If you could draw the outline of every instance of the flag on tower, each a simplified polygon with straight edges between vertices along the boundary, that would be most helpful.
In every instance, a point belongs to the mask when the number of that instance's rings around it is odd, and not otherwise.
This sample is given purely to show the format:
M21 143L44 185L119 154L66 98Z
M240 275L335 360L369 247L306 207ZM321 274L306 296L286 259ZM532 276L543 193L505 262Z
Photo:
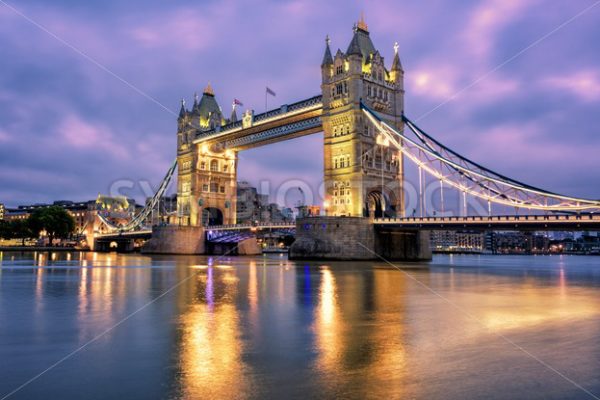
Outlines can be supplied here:
M267 86L266 89L266 93L275 97L276 95L276 93Z
M233 103L234 105L243 106L243 103L237 99L235 98L234 97Z

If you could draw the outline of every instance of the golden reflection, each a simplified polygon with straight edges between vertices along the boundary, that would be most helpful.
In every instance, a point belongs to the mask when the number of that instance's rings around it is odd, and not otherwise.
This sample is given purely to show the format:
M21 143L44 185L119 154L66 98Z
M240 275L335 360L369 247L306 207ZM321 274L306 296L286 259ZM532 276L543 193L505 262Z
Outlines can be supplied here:
M316 343L319 353L317 364L321 370L326 373L332 373L340 368L339 364L343 343L343 319L341 319L337 308L336 295L336 283L332 271L327 267L323 267L320 272L321 274L321 280L319 294L319 303L316 312Z
M257 276L256 262L254 260L250 262L249 270L248 287L248 299L250 307L250 312L254 318L255 314L256 315L258 299Z
M191 290L182 287L182 291L189 293L188 301L192 300L192 304L188 305L181 318L182 326L181 349L181 389L183 398L197 398L201 399L218 398L237 398L244 397L243 393L248 393L249 386L247 366L242 358L243 343L240 337L241 330L238 311L234 303L237 291L238 280L234 269L226 269L209 266L188 280ZM193 293L204 294L199 296Z

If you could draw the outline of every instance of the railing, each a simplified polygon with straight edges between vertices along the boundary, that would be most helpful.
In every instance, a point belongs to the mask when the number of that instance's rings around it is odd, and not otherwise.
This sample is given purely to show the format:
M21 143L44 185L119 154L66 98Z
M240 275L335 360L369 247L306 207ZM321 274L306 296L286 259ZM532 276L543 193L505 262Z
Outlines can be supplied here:
M262 223L248 224L230 224L210 226L205 227L205 229L210 231L227 230L248 230L268 228L296 228L296 222L282 222L278 223L268 222L260 222Z
M580 214L578 215L534 215L512 216L508 215L490 216L461 216L439 217L414 217L392 218L381 218L373 220L375 224L429 224L456 223L469 223L510 222L528 222L532 223L539 222L600 222L600 214Z

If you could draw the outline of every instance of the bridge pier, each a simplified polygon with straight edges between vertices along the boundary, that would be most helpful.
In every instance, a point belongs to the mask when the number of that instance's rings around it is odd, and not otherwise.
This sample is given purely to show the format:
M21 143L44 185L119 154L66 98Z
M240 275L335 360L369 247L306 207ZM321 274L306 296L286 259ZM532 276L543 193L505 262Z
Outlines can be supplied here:
M151 254L181 254L185 255L198 254L205 254L205 231L203 227L199 226L188 226L166 225L153 227L151 239L145 244L141 250L142 253Z
M383 258L387 260L418 261L431 260L431 251L429 245L429 231L384 229L377 228L368 218L356 217L322 217L305 218L297 220L296 235L296 240L290 249L290 259L352 260L379 260Z

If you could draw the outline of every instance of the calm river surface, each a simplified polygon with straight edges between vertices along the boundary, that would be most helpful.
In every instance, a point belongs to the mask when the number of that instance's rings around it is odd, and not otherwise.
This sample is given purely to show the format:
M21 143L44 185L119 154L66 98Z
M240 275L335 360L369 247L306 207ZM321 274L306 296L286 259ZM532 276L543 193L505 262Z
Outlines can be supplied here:
M307 399L311 398L396 399L592 399L600 395L600 257L552 256L436 256L431 264L396 264L410 268L401 271L382 263L296 263L279 256L224 258L126 255L85 253L22 253L0 252L0 399Z

